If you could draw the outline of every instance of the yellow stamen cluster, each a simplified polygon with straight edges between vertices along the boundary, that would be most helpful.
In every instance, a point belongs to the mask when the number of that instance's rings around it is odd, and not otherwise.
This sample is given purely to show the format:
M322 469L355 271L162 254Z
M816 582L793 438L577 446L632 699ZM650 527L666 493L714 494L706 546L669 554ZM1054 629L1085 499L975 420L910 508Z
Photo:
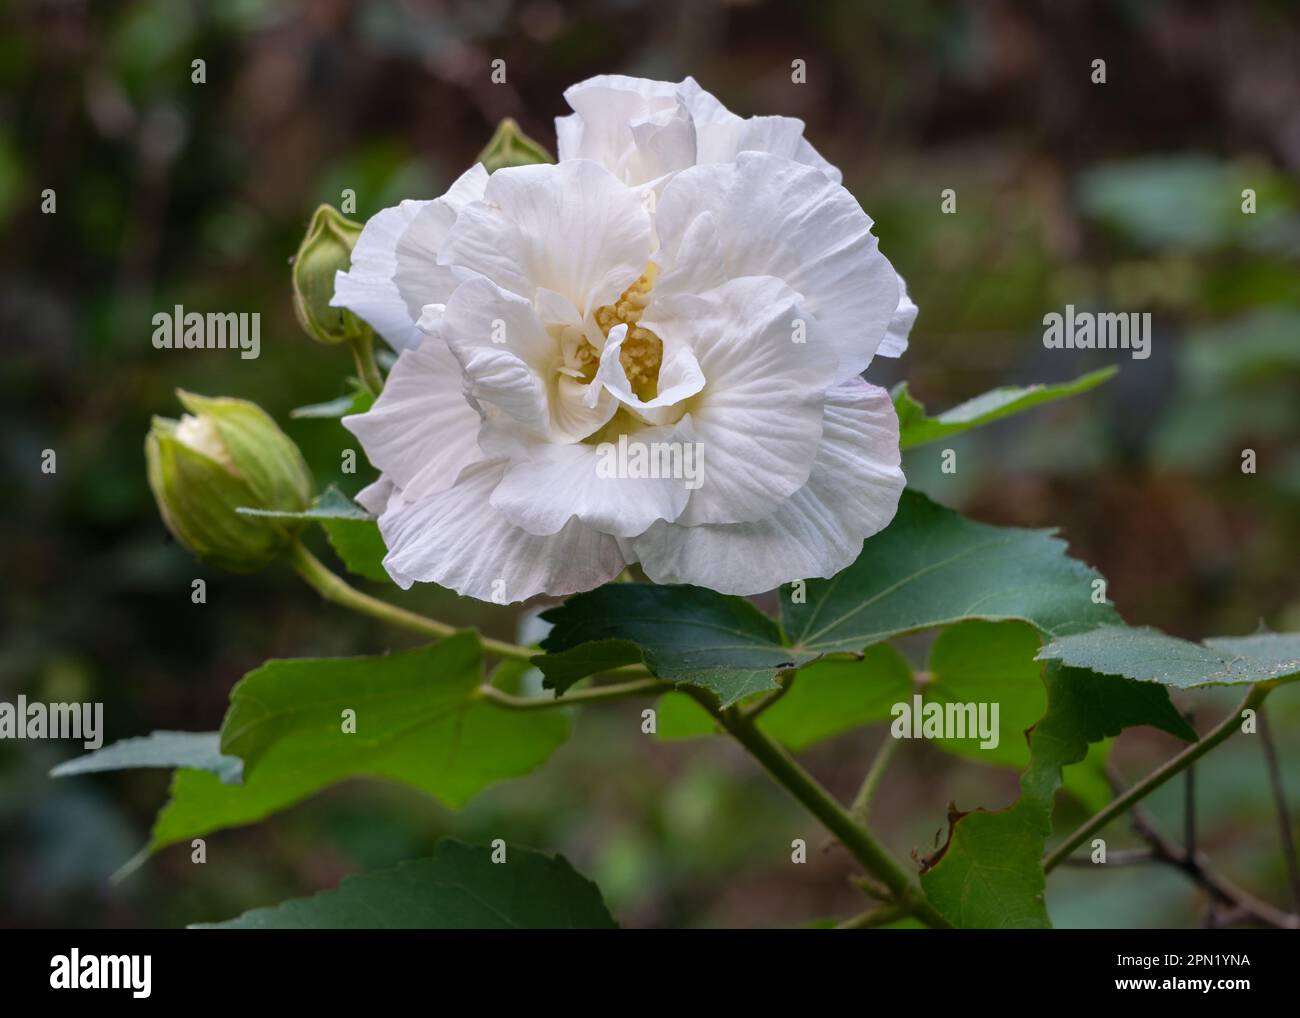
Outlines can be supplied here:
M601 307L595 311L596 323L606 337L618 324L627 324L628 332L620 351L620 362L627 377L632 391L643 399L652 398L656 389L662 358L662 340L651 331L638 325L648 303L656 267L651 263L645 273L623 292L614 304ZM595 358L595 351L588 345L578 351L578 356Z

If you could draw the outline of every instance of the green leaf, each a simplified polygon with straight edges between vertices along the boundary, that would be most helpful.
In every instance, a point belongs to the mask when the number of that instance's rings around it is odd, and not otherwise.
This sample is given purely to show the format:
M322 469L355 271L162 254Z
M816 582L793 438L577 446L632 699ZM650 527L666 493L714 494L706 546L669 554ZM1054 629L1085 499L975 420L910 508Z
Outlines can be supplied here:
M858 559L834 578L807 580L804 603L795 603L792 588L782 588L781 602L785 631L798 652L854 651L900 634L970 619L1026 621L1051 637L1118 623L1118 616L1108 603L1094 603L1091 596L1099 574L1067 556L1065 543L1048 531L995 527L970 521L914 491L904 490L895 518L885 530L866 541Z
M982 394L934 417L928 416L923 405L910 395L906 381L898 384L891 393L900 424L900 447L906 449L940 440L1026 410L1088 391L1113 377L1117 371L1113 366L1083 375L1070 382L1049 385L1039 384L1023 387L1001 387Z
M289 519L319 523L324 531L331 546L350 572L378 582L391 583L391 578L381 563L388 553L375 518L362 507L332 484L304 511L291 513L261 510L242 506L235 511L243 515Z
M817 742L855 728L888 720L891 706L910 697L914 688L912 670L900 654L887 644L879 644L867 649L862 660L818 660L800 669L789 691L759 717L759 727L793 751L799 751ZM711 716L687 695L669 692L656 704L658 736L671 741L714 734L720 731Z
M956 926L969 928L1050 927L1043 897L1045 881L1041 858L1050 832L1054 796L1061 785L1062 767L1085 760L1089 745L1132 726L1151 725L1183 739L1194 740L1196 735L1173 707L1163 686L1050 665L1043 670L1049 709L1030 735L1031 760L1020 781L1020 797L1013 806L998 812L975 811L953 817L948 843L929 861L920 881L931 902Z
M239 784L244 762L238 758L222 754L220 750L220 735L216 732L199 733L170 731L156 731L147 736L125 739L54 767L50 773L50 777L63 777L98 772L137 768L170 768L181 767L210 772L225 784Z
M451 807L459 807L490 784L534 770L567 738L571 724L566 712L512 712L474 697L481 680L481 653L476 634L462 633L425 647L398 654L359 658L274 660L249 673L236 685L221 732L221 752L244 760L244 784L225 786L209 773L184 768L174 775L170 800L157 819L151 841L152 850L224 828L258 821L337 782L356 777L386 778L416 787ZM343 711L355 711L355 734L343 732Z
M924 689L924 702L998 705L998 734L996 746L984 747L975 732L964 739L937 739L934 744L950 752L989 764L1025 768L1030 757L1026 733L1044 713L1046 698L1040 674L1042 667L1034 658L1041 642L1033 627L1017 622L994 623L971 620L942 631L930 652L930 681Z
M1114 739L1107 739L1089 744L1087 755L1083 761L1066 766L1063 770L1063 790L1071 795L1089 815L1098 812L1112 801L1114 794L1107 772L1107 764Z
M979 737L933 740L938 748L991 765L1025 767L1030 757L1025 733L1043 713L1046 699L1040 676L1042 665L1034 659L1041 642L1033 628L1020 622L991 623L972 620L942 631L931 648L928 681L918 690L910 666L897 651L883 642L867 649L862 660L826 659L801 668L788 692L760 716L759 727L793 751L800 751L819 741L859 727L891 721L895 704L910 704L918 691L925 703L998 703L998 745L982 749ZM657 730L661 738L678 739L712 734L717 730L710 716L693 701L680 694L668 694L659 701Z
M1207 686L1244 684L1300 676L1300 634L1259 634L1247 637L1207 640L1205 646L1176 638L1147 627L1112 626L1059 638L1042 649L1039 658L1059 661L1070 666L1185 689Z
M754 692L773 688L778 673L813 659L817 654L795 652L782 645L778 626L746 600L694 587L615 583L576 596L540 616L554 626L541 645L547 653L532 660L545 673L547 686L562 693L580 678L619 665L642 661L653 674L665 680L691 684L716 693L724 706Z
M816 662L800 670L788 692L760 716L759 727L792 750L798 751L824 739L856 727L888 720L893 704L910 699L914 688L912 670L899 653L887 644L879 644L868 649L860 661L829 660Z
M443 838L436 846L432 858L401 863L397 867L345 878L337 889L255 910L223 923L199 924L192 928L253 929L608 929L616 927L595 884L578 874L562 856L549 857L528 849L507 847L506 863L492 863L492 849Z
M235 510L242 515L306 521L339 520L374 520L371 514L343 493L336 486L332 485L315 499L311 507L302 511L290 512L267 510L250 507L240 507Z
M381 583L392 583L391 578L382 563L387 551L376 521L372 519L345 519L336 518L318 520L325 531L330 545L350 572Z
M337 419L345 416L364 413L373 405L375 396L356 379L349 379L351 392L328 401L296 408L290 411L289 416L293 419Z
M719 734L721 730L712 717L693 699L684 693L670 692L663 695L655 704L656 718L656 734L661 739L672 741L709 736Z

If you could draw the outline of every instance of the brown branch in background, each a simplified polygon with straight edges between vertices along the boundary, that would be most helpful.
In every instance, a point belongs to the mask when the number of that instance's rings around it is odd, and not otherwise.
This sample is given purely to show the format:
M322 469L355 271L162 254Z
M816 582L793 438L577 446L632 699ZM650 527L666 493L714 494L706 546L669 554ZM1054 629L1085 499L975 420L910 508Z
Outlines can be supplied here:
M1211 870L1204 854L1178 846L1160 832L1153 819L1143 806L1135 804L1129 812L1133 829L1150 847L1146 850L1109 853L1107 866L1113 861L1123 865L1150 862L1167 865L1177 869L1205 891L1209 899L1205 922L1206 926L1229 926L1248 921L1275 928L1300 929L1300 914L1286 912L1257 898ZM1115 794L1121 794L1125 786L1112 761L1106 768L1106 776ZM1194 846L1195 833L1194 822L1189 811L1187 833ZM1093 865L1085 859L1071 860L1070 865ZM1186 801L1190 807L1193 790L1189 787Z
M1293 908L1300 912L1300 862L1298 862L1291 818L1282 782L1276 749L1262 705L1257 709L1258 730L1264 749L1279 827L1283 854L1288 873L1292 895Z
M1227 913L1216 913L1216 921L1226 924L1225 920L1236 922L1248 920L1276 928L1300 929L1300 915L1285 912L1268 903L1258 899L1208 868L1208 861L1203 854L1191 854L1168 839L1158 830L1149 814L1141 806L1135 806L1130 813L1134 830L1150 845L1155 860L1172 866L1185 874L1217 903L1230 909Z

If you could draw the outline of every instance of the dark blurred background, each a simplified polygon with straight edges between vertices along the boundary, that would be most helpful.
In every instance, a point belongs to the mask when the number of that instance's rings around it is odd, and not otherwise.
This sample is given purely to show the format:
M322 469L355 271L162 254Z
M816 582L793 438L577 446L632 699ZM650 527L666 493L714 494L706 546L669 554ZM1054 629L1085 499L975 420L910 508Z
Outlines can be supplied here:
M258 400L302 446L319 480L355 492L368 478L338 474L347 436L333 421L289 420L288 410L347 392L348 354L310 343L292 317L288 264L314 206L354 188L359 219L406 197L436 197L471 161L504 115L551 149L565 86L606 71L677 80L690 73L738 114L794 114L876 221L882 248L907 279L921 311L907 356L869 369L880 385L904 378L933 411L1002 384L1060 380L1115 362L1120 377L1089 395L955 440L957 474L940 474L938 445L907 457L908 479L937 498L991 523L1061 527L1075 554L1101 569L1125 618L1190 637L1300 628L1300 192L1300 9L1293 2L754 2L486 0L459 3L233 0L9 0L0 16L0 345L0 455L3 466L0 697L105 702L106 741L162 729L216 729L232 683L267 657L367 653L410 640L323 604L283 568L239 579L200 566L166 538L145 483L142 443L151 414L176 415L175 387ZM843 879L852 867L815 825L731 745L633 738L640 703L585 711L572 738L539 773L490 790L457 815L404 788L354 782L257 825L209 836L206 867L175 846L116 886L106 879L143 844L168 778L150 770L52 782L47 769L81 750L66 743L0 742L0 925L183 925L331 886L347 873L426 853L437 836L501 837L564 853L599 883L625 925L786 925L845 915L864 904ZM1286 906L1285 878L1257 740L1236 740L1211 756L1198 772L1202 847L1240 884ZM901 852L930 850L948 804L1002 806L1015 796L1015 775L904 744L876 811L887 842ZM1204 902L1177 874L1141 869L1054 873L1048 899L1058 925L1196 924ZM262 357L152 349L150 316L173 305L262 313ZM1041 316L1065 305L1153 313L1153 355L1043 349ZM851 733L810 751L807 764L837 793L850 796L881 733ZM421 589L405 602L510 637L517 613ZM1300 792L1300 704L1284 694L1270 704L1290 790ZM1169 739L1137 732L1119 739L1113 762L1132 779L1171 750ZM1151 801L1173 833L1182 791L1171 786ZM1203 693L1178 702L1209 720L1227 700ZM809 865L789 865L790 838L809 839ZM190 603L193 577L208 580L208 604ZM940 214L942 189L956 189L958 214ZM1257 191L1258 213L1241 214L1241 189ZM507 84L490 83L489 62L506 60ZM806 60L807 84L791 84L791 60ZM1242 449L1256 449L1258 473L1241 473ZM45 448L57 450L57 474L39 470ZM202 58L207 82L191 83L191 60ZM56 191L57 212L41 213L44 189ZM1106 60L1106 84L1091 81L1097 58ZM1063 800L1063 824L1081 816Z

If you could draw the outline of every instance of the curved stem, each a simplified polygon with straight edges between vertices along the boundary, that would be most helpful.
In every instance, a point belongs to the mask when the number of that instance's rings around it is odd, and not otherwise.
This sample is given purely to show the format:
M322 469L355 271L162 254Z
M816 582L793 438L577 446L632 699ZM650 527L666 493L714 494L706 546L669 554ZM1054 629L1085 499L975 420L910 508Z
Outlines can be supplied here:
M630 682L592 687L557 696L519 697L489 685L480 686L473 696L510 710L543 710L571 706L577 704L662 693L675 688L673 683L651 678Z
M946 927L950 925L925 897L920 888L865 828L858 826L844 809L779 745L739 712L718 709L709 694L689 686L681 688L698 701L781 784L826 826L869 872L888 888L895 902L912 915L931 926Z
M1240 729L1242 711L1259 707L1273 687L1267 684L1253 685L1244 700L1213 729L1197 742L1166 762L1113 800L1110 804L1079 827L1043 859L1044 872L1049 872L1064 861L1074 850L1091 836L1181 772Z
M374 354L374 335L367 329L363 334L351 341L350 345L359 379L376 398L382 391L384 383Z
M851 817L860 824L866 824L871 802L887 768L901 741L893 737L891 733L886 732L884 739L872 761L849 811Z
M301 577L326 600L357 612L406 629L439 638L447 637L458 631L455 626L425 617L357 590L319 561L300 540L293 543L288 556L289 561ZM527 662L538 654L536 650L481 636L479 638L484 650L500 657Z

